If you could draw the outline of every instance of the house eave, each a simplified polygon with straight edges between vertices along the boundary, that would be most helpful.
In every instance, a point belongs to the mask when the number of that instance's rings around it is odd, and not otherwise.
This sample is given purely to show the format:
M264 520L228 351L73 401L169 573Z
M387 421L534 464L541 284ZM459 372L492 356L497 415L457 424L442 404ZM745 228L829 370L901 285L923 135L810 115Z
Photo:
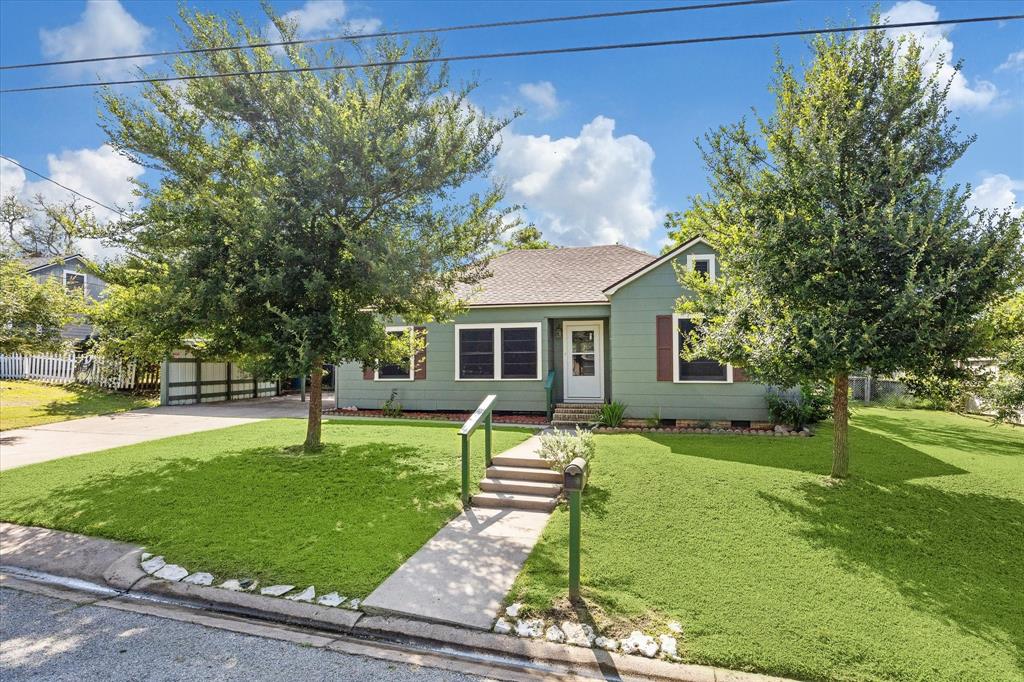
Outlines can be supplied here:
M708 246L712 246L704 237L696 237L681 245L616 282L603 290L603 292L606 296L610 296L617 292L618 290L646 274L652 270L673 259L680 253L690 248L698 243L702 243Z

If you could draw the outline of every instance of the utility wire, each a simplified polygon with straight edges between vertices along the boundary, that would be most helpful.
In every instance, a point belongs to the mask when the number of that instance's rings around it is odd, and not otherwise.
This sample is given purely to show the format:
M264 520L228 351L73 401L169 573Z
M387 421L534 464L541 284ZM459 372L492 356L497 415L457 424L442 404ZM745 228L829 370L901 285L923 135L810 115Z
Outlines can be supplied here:
M120 215L125 218L130 217L118 209L110 206L65 185L39 172L27 167L15 160L0 153L0 159L3 159L38 177L43 179L90 202Z
M723 2L585 14L481 23L431 28L388 31L364 34L338 35L316 38L254 43L238 45L129 54L0 66L0 70L7 70L155 57L164 57L187 54L209 53L271 47L322 43L343 40L361 40L417 34L432 34L471 30L587 20L711 9L726 8L787 2L791 0L732 0Z
M243 76L255 76L347 70L366 68L462 61L590 52L750 40L811 35L844 33L903 28L1018 20L1024 19L1024 15L1005 15L941 20L864 25L848 27L839 27L702 37L683 39L557 48L447 56L414 58L387 61L232 72L215 74L201 74L104 81L2 89L0 94L4 94L132 84L184 81Z

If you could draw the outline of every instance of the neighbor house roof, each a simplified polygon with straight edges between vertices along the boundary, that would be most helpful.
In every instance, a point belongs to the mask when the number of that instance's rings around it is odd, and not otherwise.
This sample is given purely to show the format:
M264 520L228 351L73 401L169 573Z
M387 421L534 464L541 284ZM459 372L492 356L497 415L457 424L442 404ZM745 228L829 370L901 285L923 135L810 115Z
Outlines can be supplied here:
M53 265L62 265L66 264L70 261L77 260L81 261L83 258L81 254L73 254L65 256L44 255L42 256L31 256L23 257L19 259L29 272L44 268Z
M457 293L473 307L555 304L608 303L608 298L603 294L604 289L655 260L655 256L624 245L566 247L550 249L512 250L495 256L488 265L489 276L476 285L462 287Z

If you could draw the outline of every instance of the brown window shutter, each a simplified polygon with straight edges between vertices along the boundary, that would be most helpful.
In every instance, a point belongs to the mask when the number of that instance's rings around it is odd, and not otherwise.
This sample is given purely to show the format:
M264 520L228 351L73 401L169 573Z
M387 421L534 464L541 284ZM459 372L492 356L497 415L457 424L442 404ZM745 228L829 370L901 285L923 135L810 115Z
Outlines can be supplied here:
M749 379L746 373L742 367L733 366L732 373L733 371L733 382L749 382Z
M414 327L415 336L418 341L422 341L423 345L421 348L418 348L414 359L414 380L426 380L426 336L427 332L425 327Z
M656 315L656 329L657 381L673 381L673 325L672 315Z
M374 380L375 371L373 367L369 366L364 366L363 371L363 380Z

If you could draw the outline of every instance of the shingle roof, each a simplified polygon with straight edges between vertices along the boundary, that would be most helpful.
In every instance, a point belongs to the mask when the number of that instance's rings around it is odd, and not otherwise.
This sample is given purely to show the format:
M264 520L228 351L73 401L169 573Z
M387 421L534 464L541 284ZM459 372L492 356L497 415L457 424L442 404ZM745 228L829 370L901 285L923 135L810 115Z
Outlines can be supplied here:
M608 302L602 290L656 259L653 255L622 245L602 246L508 251L493 258L487 267L491 275L473 287L463 287L459 294L473 306L578 303Z
M73 260L82 258L81 254L72 254L64 257L51 255L21 257L20 260L27 270L32 271L50 265L56 265L65 264Z

